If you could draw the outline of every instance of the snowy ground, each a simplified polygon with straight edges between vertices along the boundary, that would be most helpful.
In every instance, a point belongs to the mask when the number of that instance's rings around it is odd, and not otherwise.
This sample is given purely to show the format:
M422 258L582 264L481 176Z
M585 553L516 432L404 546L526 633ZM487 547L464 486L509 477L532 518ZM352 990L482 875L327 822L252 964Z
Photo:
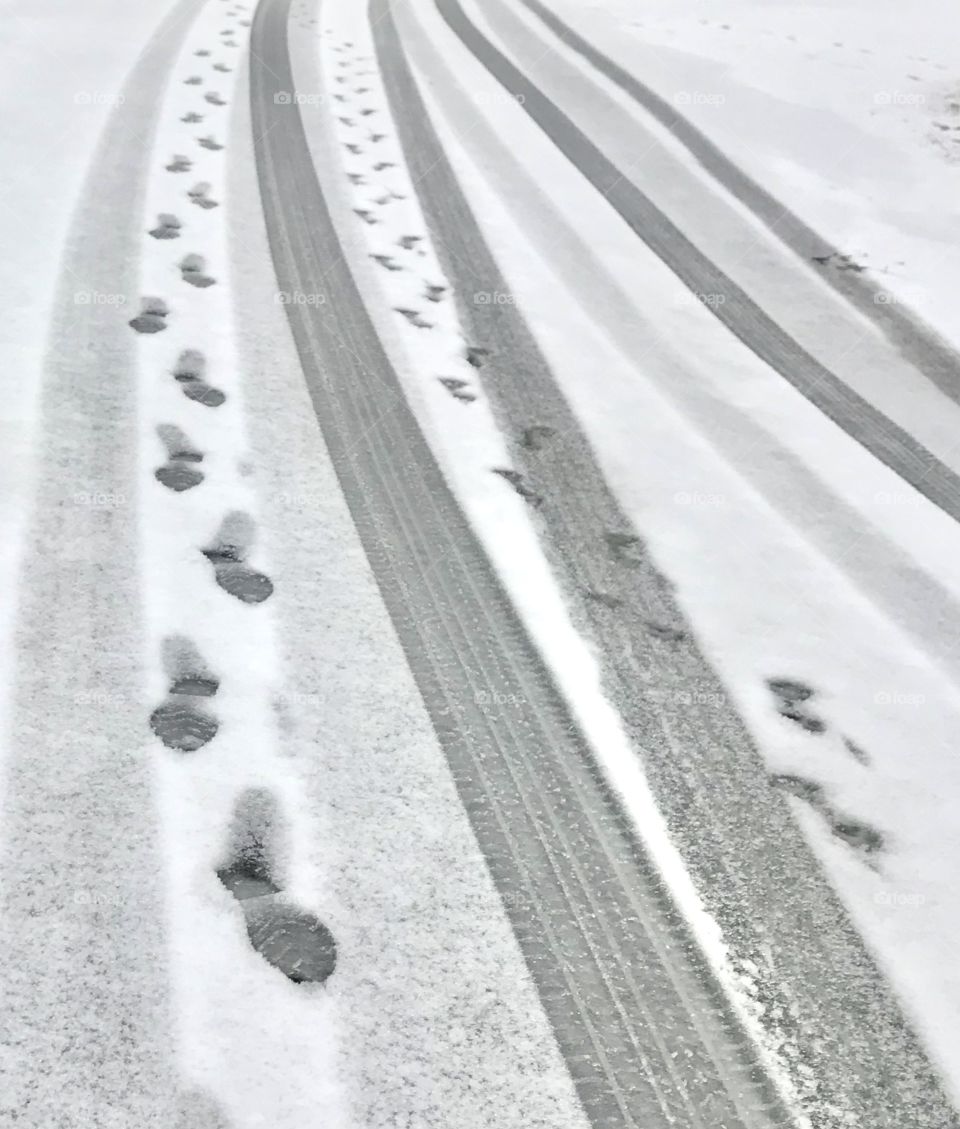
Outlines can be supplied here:
M325 297L276 291L254 177L246 51L254 4L210 0L183 8L191 23L156 104L157 130L130 128L131 161L146 161L134 294L76 284L76 306L116 309L118 325L145 316L149 331L130 334L131 478L73 504L132 513L124 571L139 578L117 638L136 640L122 708L143 714L134 772L146 795L144 829L157 825L162 910L151 920L173 1086L197 1103L176 1128L286 1129L305 1124L583 1127L582 1112L353 528L307 398L282 306ZM955 736L960 722L960 530L763 365L680 286L424 3L396 13L434 122L510 287L507 293L478 292L473 301L519 303L622 505L667 577L835 885L960 1098L960 975L951 973L960 906L952 861L960 850ZM818 6L741 0L605 0L585 6L560 0L558 14L675 103L749 172L945 335L960 343L952 299L960 282L960 33L954 4L925 0L908 14L889 0ZM528 487L513 469L420 207L379 76L364 4L300 1L293 6L294 69L310 144L365 301L436 457L609 777L622 795L733 1001L745 1010L722 943L671 843L620 720L602 691L600 657L567 608L539 543ZM9 238L0 270L4 464L0 504L0 764L11 781L43 760L18 762L8 722L18 581L30 521L44 367L57 273L90 158L138 52L167 13L99 0L69 10L49 1L11 7L0 98L17 109L0 144L3 215ZM346 955L329 987L290 984L247 941L247 908L218 877L263 809L276 823L275 902L326 922ZM878 379L877 397L955 466L954 415L929 389L917 400ZM108 874L64 911L66 936L93 947L88 914L122 908ZM182 700L189 697L187 728L206 750L193 758L148 717ZM799 716L785 717L767 683L779 677L810 688ZM565 67L590 68L560 52L537 77L562 93ZM497 40L499 0L469 2L470 15ZM60 783L46 798L69 811L83 790ZM89 22L111 32L89 41Z
M431 101L435 119L512 289L501 300L520 302L636 527L646 536L767 757L771 773L795 778L796 810L826 867L949 1077L960 1078L960 1053L954 1036L960 1016L960 980L948 974L960 913L952 863L959 846L954 815L960 784L952 749L960 712L951 628L960 592L956 529L919 496L907 500L902 485L732 340L594 196L429 9L402 16L416 61L442 96ZM873 260L907 259L920 282L921 310L932 319L953 292L947 248L956 207L956 170L921 129L904 129L902 105L895 125L885 126L872 94L904 82L891 59L881 77L863 73L865 55L850 62L860 84L860 139L889 154L883 174L915 178L924 195L885 192L880 172L870 182L874 230L888 240ZM729 42L715 13L705 31L693 16L680 25L675 4L654 25L680 55L642 46L642 33L624 37L625 14L648 25L650 7L606 5L564 11L583 33L618 52L647 81L668 73L674 85L724 93L715 66L701 79L696 54ZM794 8L742 6L758 31L739 45L743 83L794 83L791 99L822 91L820 63L807 43L805 76L783 66L783 52L804 59L804 45L787 40ZM780 104L756 90L737 93L754 103L753 121L774 168L773 144L786 147L806 128L806 155L823 158L806 179L835 177L850 198L846 217L865 214L859 202L868 182L824 163L839 147L826 142L817 112L792 105L797 131L769 125ZM804 732L778 715L766 679L794 677L816 690L809 711L824 723L821 733ZM720 116L712 102L692 100L703 124L736 155L743 154L740 116ZM944 596L937 616L906 638L904 608L915 607L930 576ZM841 832L855 820L882 846L877 854L853 850ZM650 323L640 337L627 334L624 295L638 301ZM939 54L927 64L928 93L949 87ZM784 44L759 37L776 16L784 22ZM917 230L936 226L937 265ZM825 14L807 8L807 26L827 36ZM904 70L913 67L901 39L894 59ZM789 201L811 221L810 196ZM861 43L841 14L844 32L830 38ZM793 182L779 178L769 186L789 197ZM416 24L437 49L417 48ZM827 233L847 245L852 231L835 228ZM482 6L471 6L471 16L486 27ZM825 75L845 74L832 56Z
M785 0L731 0L720 5L703 0L606 0L583 4L563 1L554 9L582 34L673 103L762 184L858 264L868 269L894 300L906 301L954 343L960 343L960 328L952 299L960 280L955 249L960 231L960 38L956 33L956 7L948 0L924 0L906 10L895 0L842 0L827 4L802 4Z

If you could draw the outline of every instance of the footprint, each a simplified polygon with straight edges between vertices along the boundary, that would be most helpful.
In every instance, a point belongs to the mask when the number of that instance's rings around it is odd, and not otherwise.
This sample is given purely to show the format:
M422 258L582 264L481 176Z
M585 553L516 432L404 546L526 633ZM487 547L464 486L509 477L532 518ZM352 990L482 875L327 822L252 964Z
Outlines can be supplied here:
M212 135L203 138L199 138L198 142L200 146L212 151L222 150L223 146L214 139Z
M183 155L174 155L171 160L171 163L166 166L166 170L174 173L178 173L188 171L192 166L192 161L187 157Z
M204 456L191 445L182 431L173 425L163 423L157 427L157 433L167 451L168 462L154 471L155 478L163 485L174 492L180 493L199 485L204 479L204 474L194 465L203 461Z
M341 123L349 127L353 127L355 122L351 119L346 117L341 116L337 118Z
M688 637L686 632L652 620L643 620L644 626L652 635L663 641L674 643L685 641Z
M207 57L212 53L206 49L200 49L194 52L195 56L200 57Z
M777 774L770 777L772 785L786 791L810 805L827 823L832 833L862 855L867 864L876 869L876 855L882 852L886 845L886 838L883 832L863 821L838 813L830 802L822 785L815 781L793 774Z
M217 92L213 91L208 91L204 96L206 102L215 106L224 106L227 104Z
M171 214L165 213L158 214L158 226L150 230L149 233L153 238L165 240L178 238L180 234L181 223L177 217Z
M203 116L193 111L186 113L180 120L181 122L193 124L194 123L198 123L203 121ZM186 157L181 159L186 160ZM182 171L180 170L172 170L175 171Z
M371 254L371 258L373 259L386 269L393 272L402 271L404 268L393 260L392 256L381 254Z
M204 288L214 285L216 280L205 273L205 260L202 256L195 254L187 254L179 264L184 281L198 288Z
M189 399L209 407L217 407L223 404L226 398L224 393L205 382L206 361L204 355L198 350L189 349L182 352L173 371L174 378L180 383L184 393Z
M193 204L205 209L211 209L218 206L218 202L212 199L208 195L211 189L211 185L207 182L200 182L192 188L187 193Z
M165 640L163 646L163 665L170 682L167 699L150 714L150 727L166 747L185 752L194 752L209 742L218 733L219 723L206 707L207 700L215 696L219 688L219 680L211 674L192 642L185 637L175 636Z
M469 391L469 386L467 381L458 378L450 377L439 377L438 380L454 397L462 402L474 402L477 398L475 393Z
M524 429L521 438L521 445L528 450L537 451L542 449L548 441L554 437L556 433L554 428L546 425L533 425Z
M443 295L446 291L447 287L442 285L434 284L427 284L425 297L431 302L438 303L442 300Z
M814 690L803 683L791 679L778 678L767 680L767 685L777 701L777 709L781 716L792 721L808 732L815 734L823 734L828 726L822 719L810 713L804 703L814 696Z
M369 135L369 140L373 143L377 143L385 139L387 135L383 133L373 133Z
M394 310L403 316L412 325L418 328L433 328L433 324L424 320L418 311L398 307Z
M360 155L363 150L359 145L352 143L347 143L344 146L351 154L356 155Z
M283 894L278 875L279 838L282 832L277 802L266 789L248 789L237 799L230 832L229 862L217 871L218 879L240 904L245 917L247 934L253 948L266 961L294 983L324 983L336 969L337 949L333 934L316 916L296 906Z
M523 475L513 469L499 468L492 468L493 472L507 481L514 489L516 493L526 501L535 507L539 507L543 501L543 497L527 486Z
M468 363L475 368L481 368L483 363L483 358L489 355L490 351L486 348L471 346L467 346L465 356Z
M354 212L369 225L376 225L378 222L369 210L354 208Z
M213 64L212 69L222 73L230 73L233 69L221 62Z
M151 334L163 331L167 328L166 319L170 313L163 299L149 297L141 299L141 313L129 321L129 325L138 333Z
M376 163L373 167L374 171L383 171L387 169L395 167L394 163L386 161L381 161Z
M184 80L184 84L189 85L201 85L203 80L201 76L191 76Z
M607 544L615 558L622 563L636 566L642 563L643 547L640 537L635 534L616 532L606 532L605 539Z
M857 744L848 737L844 737L843 742L846 749L859 763L865 766L871 765L872 761L870 755Z
M358 173L347 173L347 177L350 182L355 185L361 185L365 184L365 179L363 175Z
M214 545L210 548L201 550L213 566L217 584L228 593L244 603L255 604L261 603L273 593L273 584L267 576L254 570L246 564L246 558L255 536L254 522L248 515L240 511L233 511L225 517L217 534Z

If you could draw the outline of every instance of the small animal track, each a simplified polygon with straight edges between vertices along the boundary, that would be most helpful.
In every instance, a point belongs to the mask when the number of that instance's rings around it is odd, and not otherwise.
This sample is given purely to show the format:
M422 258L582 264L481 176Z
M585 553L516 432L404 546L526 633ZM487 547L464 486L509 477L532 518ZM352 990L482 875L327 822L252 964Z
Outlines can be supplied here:
M149 231L149 234L156 239L166 240L178 238L180 234L181 224L180 220L174 215L167 213L159 213L157 226Z
M223 63L219 62L214 64L212 69L213 69L221 73L230 73L233 69Z
M543 497L527 485L524 476L515 470L504 468L492 468L492 471L510 484L518 495L534 507L539 507L543 501Z
M167 698L150 716L150 727L166 747L184 752L194 752L210 742L219 730L219 722L207 707L207 701L215 696L219 688L219 680L211 674L192 642L184 637L176 636L163 641L163 666L171 681Z
M194 55L198 57L207 57L212 53L206 49L200 49L196 51L195 50Z
M225 100L215 91L207 91L204 96L206 102L215 106L221 107L227 104Z
M216 582L222 589L242 602L250 604L259 604L271 596L274 590L272 582L268 577L247 565L246 558L255 538L255 527L251 517L240 511L234 511L225 517L212 547L201 550L213 566Z
M381 254L371 254L371 258L377 262L388 271L399 272L405 270L402 266L396 263L392 256Z
M203 80L201 76L191 76L184 80L184 84L189 85L201 85Z
M181 155L174 155L169 164L165 166L167 171L177 173L188 171L192 166L192 161L187 156Z
M217 871L217 878L239 903L244 914L248 939L254 949L264 960L294 983L324 983L335 971L337 960L336 942L330 930L313 914L292 904L283 894L278 875L278 839L280 832L278 807L272 793L263 789L249 789L240 796L235 807L230 833L229 861Z
M204 456L191 445L182 431L173 425L162 424L157 427L157 433L165 448L168 456L166 464L156 469L155 478L163 485L174 492L181 493L193 488L204 481L204 475L197 465L203 461Z
M205 272L205 260L202 256L195 254L189 254L182 259L179 266L184 281L197 288L204 288L214 285L216 280Z
M474 368L481 368L484 362L484 358L489 357L489 350L485 348L473 346L466 346L466 360Z
M805 703L814 696L815 691L803 683L789 679L777 678L767 680L767 685L777 702L777 708L780 715L798 725L806 731L813 734L823 734L828 726L821 718L811 713Z
M193 204L205 209L211 209L218 206L218 202L208 197L212 186L207 182L200 182L189 190L187 194Z
M203 121L203 116L195 112L191 111L186 113L180 120L181 122L191 124L199 123ZM173 171L183 171L181 170L170 170ZM187 160L187 158L182 158L182 160Z
M136 332L144 334L152 334L163 331L167 328L166 320L169 314L168 306L161 298L146 297L141 299L141 313L132 319L128 323Z
M205 406L215 408L223 404L226 398L224 393L208 384L205 379L206 367L206 360L203 354L197 350L190 349L182 352L173 371L174 377L181 386L185 395L190 399Z
M223 150L224 146L217 142L211 134L206 137L198 139L198 143L201 147L213 151Z
M356 215L369 225L376 225L378 221L369 210L356 208L354 210Z
M456 399L466 403L474 402L477 399L476 394L469 390L468 382L459 378L449 377L439 377L438 380Z
M427 284L424 297L428 300L435 303L439 303L447 289L445 286L436 284Z

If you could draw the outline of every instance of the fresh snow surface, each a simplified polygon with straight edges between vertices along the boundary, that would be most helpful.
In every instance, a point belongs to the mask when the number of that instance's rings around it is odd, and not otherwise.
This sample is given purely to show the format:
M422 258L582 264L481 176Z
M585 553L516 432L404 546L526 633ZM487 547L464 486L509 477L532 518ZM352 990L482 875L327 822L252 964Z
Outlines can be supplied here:
M955 533L922 498L889 513L885 528L867 527L881 557L901 550L914 556L910 571L891 571L885 606L863 594L850 536L843 540L836 500L903 496L903 485L817 414L806 411L800 397L756 362L696 303L678 301L679 284L656 261L506 98L433 13L422 9L400 16L418 65L428 58L431 83L445 92L429 103L442 138L512 289L627 511L677 591L693 625L767 758L771 773L796 774L821 785L832 809L829 818L796 800L797 813L823 863L953 1087L960 1074L960 979L950 972L960 913L952 862L959 846L955 815L960 779L953 750L960 708L956 686L894 619L897 596L910 603L917 574L935 576L951 606L956 600ZM760 420L768 431L761 446L730 445L705 409L711 367L768 385ZM825 734L807 733L777 714L765 679L794 677L817 689L811 709L827 723ZM595 296L603 279L616 281L650 319L646 348L631 349ZM812 471L821 477L832 509L821 514L801 494L784 496L784 448L796 450L795 479ZM876 856L858 851L831 834L831 823L854 819L882 833L885 846ZM822 444L805 446L797 418ZM878 512L859 505L850 512L882 521ZM576 234L565 228L566 216L576 216Z
M730 0L721 6L706 0L651 0L640 5L628 0L558 1L553 10L587 39L677 107L753 177L839 249L868 270L892 301L906 302L958 346L960 330L953 297L960 286L960 262L955 252L960 232L960 10L952 0L920 0L907 8L896 0L835 0L828 4L767 0Z

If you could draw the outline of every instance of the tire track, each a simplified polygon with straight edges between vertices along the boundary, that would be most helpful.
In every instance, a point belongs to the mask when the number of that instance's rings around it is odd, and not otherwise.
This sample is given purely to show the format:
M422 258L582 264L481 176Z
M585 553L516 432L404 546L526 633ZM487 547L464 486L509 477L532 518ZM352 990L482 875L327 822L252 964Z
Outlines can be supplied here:
M722 150L670 103L598 50L539 0L520 0L558 39L582 57L641 106L682 143L702 167L754 214L766 228L807 265L814 256L841 256L841 251L821 236L727 157ZM854 271L829 271L820 275L861 313L879 326L894 348L950 398L960 404L960 356L930 325L902 304L876 301L883 290L870 279Z
M177 1095L167 1010L166 954L149 762L144 749L136 480L135 344L124 311L136 292L140 211L147 170L134 151L152 131L167 72L202 0L182 0L155 33L134 69L96 150L64 254L41 395L42 419L33 522L23 563L17 636L18 660L3 822L2 923L4 997L0 1033L0 1120L46 1129L165 1127L175 1123ZM73 298L81 288L94 297L81 305Z
M403 52L387 0L374 0L371 17L381 70L421 204L455 292L460 317L472 340L489 347L481 379L511 440L515 462L543 500L539 509L555 569L603 648L607 684L642 756L659 803L703 896L736 954L758 966L768 1018L775 1015L817 1080L817 1109L847 1110L872 1126L937 1128L958 1123L913 1035L780 798L769 789L764 764L716 675L697 648L679 606L609 491L577 422L561 395L516 305L471 302L476 291L509 292L437 138ZM533 427L549 439L529 442Z
M455 34L610 204L624 221L694 294L724 295L724 301L704 305L743 343L861 445L954 520L960 520L960 477L906 432L840 380L776 324L728 275L706 257L600 149L472 23L457 0L437 0L437 8Z
M361 539L453 772L460 793L584 1105L594 1124L609 1128L675 1121L693 1127L783 1125L785 1117L640 844L636 841L450 492L407 406L349 272L312 166L296 97L280 106L274 94L295 92L285 36L290 0L264 0L254 26L252 105L261 189L279 284L285 291L328 295L323 306L292 304L286 307L314 406ZM390 411L383 413L372 388L392 391ZM363 452L354 445L356 435L366 436Z

